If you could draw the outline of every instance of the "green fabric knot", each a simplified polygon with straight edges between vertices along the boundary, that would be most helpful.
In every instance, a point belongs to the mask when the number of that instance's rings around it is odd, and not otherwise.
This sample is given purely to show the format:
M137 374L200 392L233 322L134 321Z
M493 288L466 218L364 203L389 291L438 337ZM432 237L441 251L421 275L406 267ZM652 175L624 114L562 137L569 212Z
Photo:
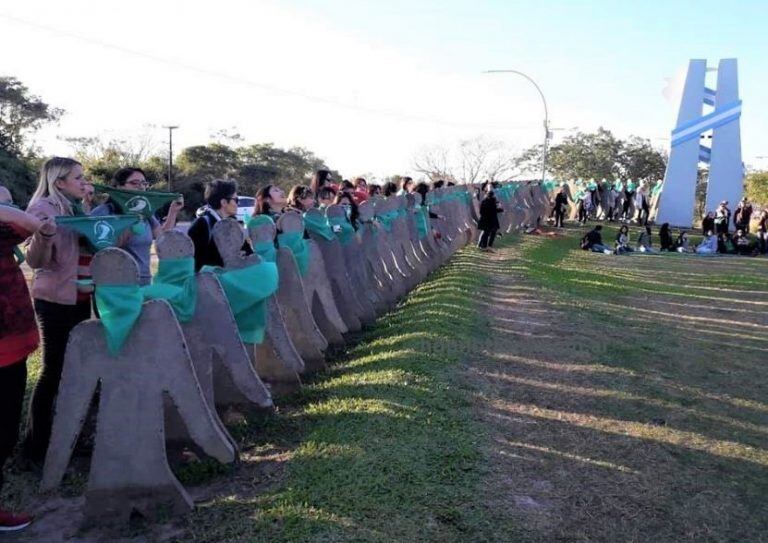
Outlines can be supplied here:
M194 268L194 257L173 259L160 259L158 267L158 272L153 278L153 284L142 288L145 299L164 299L169 302L180 322L189 322L195 313L197 297L197 283Z
M274 225L275 223L273 219L269 215L263 214L258 214L246 218L245 223L246 228L256 227L264 225Z
M393 225L394 221L399 217L399 210L392 210L387 212L379 214L376 214L376 217L382 225L387 232L391 232Z
M331 242L335 237L327 218L324 215L315 213L311 214L305 213L304 218L305 227L309 232L317 235Z
M94 188L97 193L110 195L108 196L122 214L137 214L146 219L150 219L161 207L168 203L179 199L182 195L177 193L154 191L130 190L94 184Z
M54 218L57 225L66 227L75 231L86 240L89 247L94 252L109 247L115 246L120 236L124 231L138 223L142 219L137 215L109 215L105 216L58 216Z
M348 245L354 241L356 232L346 216L341 216L337 217L332 217L328 218L328 221L337 238L342 245Z
M278 234L277 239L280 247L285 247L291 250L295 259L301 276L305 276L309 268L310 252L309 245L302 232L286 232Z
M235 319L241 339L246 343L254 343L259 344L263 342L267 324L267 299L276 292L278 287L278 275L277 264L270 262L261 263L235 270L225 270L219 267L206 266L200 271L214 273L219 278Z
M100 319L104 327L109 353L114 356L118 354L141 313L144 299L141 289L137 284L132 285L97 285L95 291L95 299Z
M277 250L273 241L261 241L253 243L253 248L255 253L263 260L269 262L276 262L277 254Z

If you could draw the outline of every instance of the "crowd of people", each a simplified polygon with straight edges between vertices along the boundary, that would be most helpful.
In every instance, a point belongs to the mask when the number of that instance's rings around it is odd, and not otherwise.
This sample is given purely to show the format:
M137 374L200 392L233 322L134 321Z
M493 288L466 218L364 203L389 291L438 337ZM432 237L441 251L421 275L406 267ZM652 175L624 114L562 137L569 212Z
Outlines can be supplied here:
M116 199L119 191L148 195L149 180L141 168L124 168L114 173L106 200L101 202L94 192L94 186L85 179L82 163L70 158L54 157L43 163L36 189L25 211L14 205L9 191L0 186L0 485L3 467L18 443L27 378L27 357L41 346L41 371L32 394L20 446L20 466L39 471L44 461L52 430L54 405L62 373L66 347L71 332L76 325L98 314L89 269L95 250L75 229L61 226L62 219L114 216L123 214L123 208ZM333 204L342 205L354 230L360 228L358 205L374 196L413 194L432 220L445 218L427 209L427 195L433 189L452 184L440 181L429 184L404 177L398 183L370 184L363 178L335 182L328 170L318 170L309 184L296 184L287 193L277 185L267 185L256 193L253 216L267 215L274 219L289 211L304 212L312 208L322 209ZM205 203L186 232L194 243L195 269L224 265L212 235L215 223L238 214L238 188L235 180L219 179L208 183L205 194ZM138 264L141 286L152 283L151 250L154 242L163 232L176 227L183 199L170 201L162 221L155 215L135 219L137 223L120 233L115 244L128 252ZM22 529L31 522L30 516L0 509L0 532ZM29 288L21 267L24 260L35 274ZM484 243L492 246L494 233L489 226ZM248 240L241 249L247 254L254 252ZM431 230L437 240L440 233Z

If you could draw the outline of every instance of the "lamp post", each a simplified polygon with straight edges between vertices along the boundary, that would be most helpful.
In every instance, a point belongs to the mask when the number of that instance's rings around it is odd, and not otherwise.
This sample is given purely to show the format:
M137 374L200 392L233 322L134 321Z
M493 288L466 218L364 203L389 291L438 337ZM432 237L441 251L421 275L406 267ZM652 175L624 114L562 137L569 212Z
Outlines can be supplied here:
M548 142L551 135L548 120L548 107L543 93L537 83L529 76L521 71L508 69L501 70L489 70L482 72L487 74L500 73L509 73L518 75L523 77L534 85L542 100L544 111L544 120L543 124L544 128L544 139L542 159L542 169L541 178L543 183L545 179L548 149Z
M172 140L173 130L180 128L176 125L166 125L162 127L168 129L169 133L169 137L168 174L168 191L171 192L172 190L172 173L173 157L172 159L173 147Z

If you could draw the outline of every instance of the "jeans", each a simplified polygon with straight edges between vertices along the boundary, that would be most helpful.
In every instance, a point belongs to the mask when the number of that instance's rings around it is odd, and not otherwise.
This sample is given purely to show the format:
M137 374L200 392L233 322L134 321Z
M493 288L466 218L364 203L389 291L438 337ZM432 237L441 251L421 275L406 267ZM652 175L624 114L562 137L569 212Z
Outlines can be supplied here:
M478 247L483 248L492 247L494 241L497 234L497 228L492 230L482 230L480 238L479 237Z
M75 305L66 305L35 299L34 307L40 329L42 344L42 371L31 398L27 420L27 427L22 452L24 457L35 462L43 462L50 437L53 419L53 409L62 372L66 347L71 330L78 324L91 316L90 301L79 303Z
M601 244L593 244L590 249L592 252L596 252L603 253L606 251L612 252L609 248Z
M27 374L26 357L21 360L10 365L0 367L0 488L2 488L3 478L2 470L6 461L10 456L18 440L21 415L25 391Z

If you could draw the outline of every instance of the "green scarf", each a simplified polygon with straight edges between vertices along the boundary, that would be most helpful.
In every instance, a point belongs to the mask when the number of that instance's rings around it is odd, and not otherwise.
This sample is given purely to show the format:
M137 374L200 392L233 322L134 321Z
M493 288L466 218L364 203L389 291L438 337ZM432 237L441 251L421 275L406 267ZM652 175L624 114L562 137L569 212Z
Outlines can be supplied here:
M129 190L95 184L94 186L96 193L108 194L111 200L122 214L138 214L147 219L152 218L156 211L166 204L180 198L181 194L177 193L153 191Z
M253 245L254 252L263 260L267 262L276 262L277 254L277 250L273 241L262 241L258 242L254 242Z
M429 232L429 215L428 206L414 205L415 215L415 220L417 228L418 234L418 239L423 239Z
M109 352L114 356L119 352L141 313L144 298L141 289L138 285L97 285L95 289L95 299L100 319L104 327Z
M303 232L299 231L297 232L287 232L278 234L277 238L280 247L286 247L290 249L295 259L301 276L305 276L309 267L310 251L309 245L304 237Z
M105 248L115 246L121 234L141 220L139 216L109 215L105 216L58 216L54 218L57 225L71 228L87 241L89 247L95 252Z
M336 237L342 245L347 245L354 242L356 231L345 215L340 217L332 217L328 219L333 231L334 227L338 227L338 231L335 233Z
M387 232L391 232L393 227L393 223L400 216L399 210L392 210L387 212L375 215L384 228Z
M305 227L309 232L317 235L331 242L335 237L327 218L325 216L318 214L310 214L304 213L304 221Z
M219 279L221 283L237 324L239 333L244 343L263 343L267 322L267 299L276 292L278 287L278 277L277 264L270 262L261 263L235 270L226 271L218 267L205 266L201 271L215 273Z
M145 299L164 299L168 301L180 322L189 322L195 313L197 297L197 283L194 268L194 257L173 259L159 259L158 272L153 278L152 285L145 286L142 290Z

